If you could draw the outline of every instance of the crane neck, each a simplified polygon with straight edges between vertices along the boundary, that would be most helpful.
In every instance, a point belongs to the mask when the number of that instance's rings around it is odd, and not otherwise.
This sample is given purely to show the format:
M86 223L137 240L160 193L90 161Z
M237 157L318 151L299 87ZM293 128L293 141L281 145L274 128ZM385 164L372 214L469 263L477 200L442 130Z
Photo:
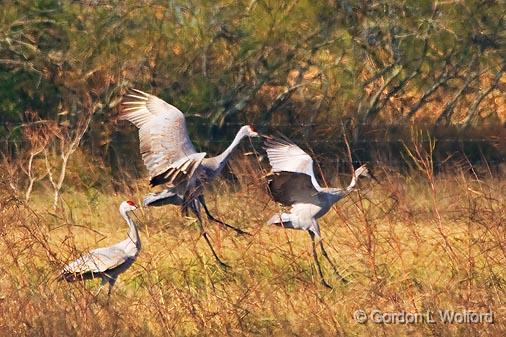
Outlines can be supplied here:
M324 188L323 191L326 192L329 197L329 199L332 204L338 201L347 196L352 192L354 191L357 184L357 181L359 176L364 174L364 170L360 168L356 170L355 170L349 185L344 189L336 188Z
M141 245L140 241L140 238L137 227L135 223L130 217L128 213L122 210L120 212L122 216L125 220L129 226L128 239L132 241L139 250Z
M355 190L358 175L354 174L350 183L345 189L334 188L330 188L326 190L331 196L331 202L334 203L349 195L349 194Z
M336 188L325 188L324 191L325 192L327 193L330 203L333 204L340 200L341 199L347 196L350 192L348 189L342 190L344 189Z
M229 159L234 149L238 146L241 141L247 135L243 132L242 128L236 135L234 139L230 145L219 155L215 157L219 165L218 170L221 170Z
M347 188L346 189L347 194L348 194L354 190L357 182L357 176L354 174L352 177L351 181Z

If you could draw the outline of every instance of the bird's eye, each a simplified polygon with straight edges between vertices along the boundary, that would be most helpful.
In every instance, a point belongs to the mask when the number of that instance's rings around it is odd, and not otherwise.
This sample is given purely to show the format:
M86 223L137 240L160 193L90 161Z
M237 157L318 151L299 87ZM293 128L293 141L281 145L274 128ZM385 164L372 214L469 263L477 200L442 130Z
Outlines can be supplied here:
M131 206L135 206L135 203L132 201L128 200L127 203Z

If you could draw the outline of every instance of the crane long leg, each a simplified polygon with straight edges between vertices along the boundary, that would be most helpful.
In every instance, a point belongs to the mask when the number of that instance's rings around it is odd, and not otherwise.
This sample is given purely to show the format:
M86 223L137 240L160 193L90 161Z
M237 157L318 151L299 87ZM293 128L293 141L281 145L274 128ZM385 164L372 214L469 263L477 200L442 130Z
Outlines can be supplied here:
M200 203L203 207L209 220L215 222L216 222L228 228L232 229L241 235L251 235L251 234L240 229L230 225L212 216L207 207L203 195L202 195L198 197Z
M197 209L195 209L193 205L189 207L196 216L198 220L199 226L202 234L213 254L216 260L223 269L225 269L229 268L229 265L228 265L221 260L217 254L214 249L207 233L204 228L204 226L200 214Z
M346 284L346 283L350 282L348 280L339 273L335 265L331 259L330 258L325 249L324 250L323 240L320 240L320 247L324 256L330 264L332 267L335 273L342 282Z
M316 249L315 234L310 231L309 230L310 237L311 235L312 245L313 257L319 273L321 280L322 284L326 287L330 289L332 289L332 288L325 280L321 267L319 262L317 253Z
M109 280L109 286L108 293L108 297L110 297L112 292L112 289L116 281L115 277L114 279Z

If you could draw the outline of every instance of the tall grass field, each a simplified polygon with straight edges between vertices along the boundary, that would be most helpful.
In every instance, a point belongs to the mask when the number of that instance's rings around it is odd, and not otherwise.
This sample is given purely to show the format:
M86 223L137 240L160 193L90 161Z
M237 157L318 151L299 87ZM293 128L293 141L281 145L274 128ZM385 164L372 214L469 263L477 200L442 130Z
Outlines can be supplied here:
M205 223L217 253L232 267L225 271L218 266L200 233L195 218L182 216L178 207L139 208L134 219L139 226L143 249L135 264L120 277L109 299L104 291L95 296L100 280L70 283L56 280L63 265L88 250L125 239L128 229L118 210L119 202L130 199L142 205L142 196L150 190L145 180L132 181L118 193L112 187L101 190L65 188L58 209L51 209L52 197L50 189L40 186L35 188L29 203L14 194L5 179L0 194L0 335L7 336L365 336L505 336L506 264L506 181L489 172L457 168L436 175L421 171L406 176L381 167L374 170L379 182L363 181L358 191L342 200L320 221L323 239L331 258L350 282L344 285L335 275L330 265L321 257L325 277L333 288L328 290L321 283L311 255L311 242L308 233L266 225L266 220L281 208L269 199L261 171L243 173L235 183L216 181L206 192L209 207L220 218L249 232L252 236L239 236L212 223ZM332 180L332 186L347 185L349 175ZM451 320L440 316L441 312L458 315ZM366 315L365 320L357 316L357 311Z

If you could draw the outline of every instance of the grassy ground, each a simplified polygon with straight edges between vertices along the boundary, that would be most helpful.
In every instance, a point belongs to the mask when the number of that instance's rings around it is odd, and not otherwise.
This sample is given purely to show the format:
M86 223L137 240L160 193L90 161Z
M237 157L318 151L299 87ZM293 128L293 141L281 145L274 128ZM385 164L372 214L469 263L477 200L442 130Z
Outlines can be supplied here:
M364 184L361 191L340 202L320 222L328 252L352 282L344 286L333 275L330 266L321 259L327 279L335 288L331 290L322 287L312 261L309 236L303 232L286 230L265 225L266 218L280 208L269 200L259 182L243 180L239 191L232 191L223 183L217 183L207 195L209 207L221 218L250 232L252 236L239 237L212 224L208 230L219 253L233 268L227 272L221 270L215 263L193 219L182 217L176 207L137 210L143 249L136 263L119 280L109 301L105 292L94 298L99 281L69 284L54 281L61 266L88 249L113 243L126 237L127 228L117 211L120 201L130 199L137 201L149 189L141 183L132 185L131 195L94 190L80 191L66 190L63 195L64 207L57 212L47 211L52 199L50 191L38 188L29 204L18 202L3 186L0 201L0 335L63 336L181 336L221 335L332 336L393 335L402 336L505 336L506 262L505 202L506 181L490 177L479 180L474 176L462 173L441 175L434 179L405 177L387 172L378 174L382 184ZM358 309L418 313L432 311L436 316L436 323L394 324L356 323L353 314ZM494 324L442 324L437 317L438 309L494 311Z

